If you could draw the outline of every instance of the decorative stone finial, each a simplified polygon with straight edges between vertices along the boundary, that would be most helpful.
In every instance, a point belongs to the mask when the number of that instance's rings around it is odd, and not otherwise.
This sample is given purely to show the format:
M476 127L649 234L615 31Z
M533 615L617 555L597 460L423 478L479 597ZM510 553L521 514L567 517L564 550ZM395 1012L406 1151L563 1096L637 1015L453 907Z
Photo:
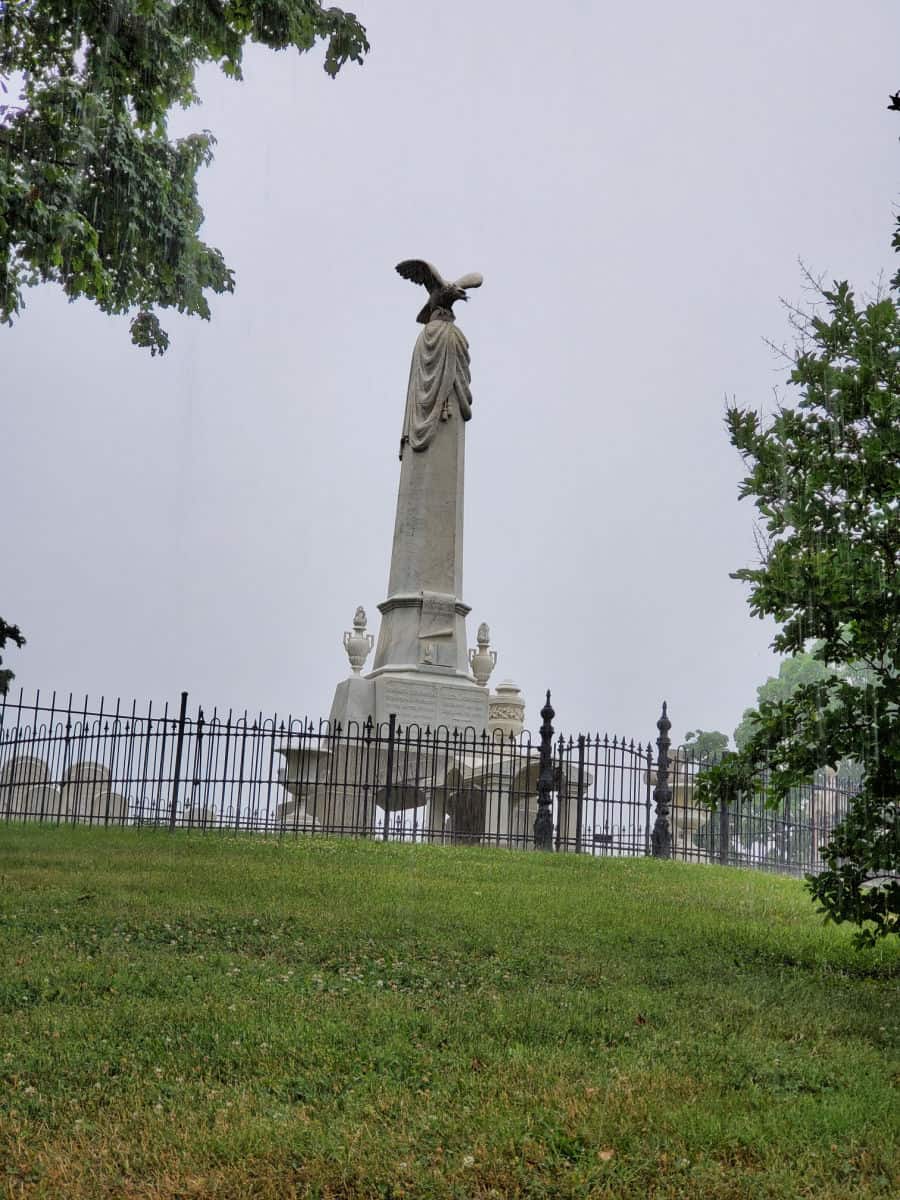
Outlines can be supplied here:
M473 674L477 683L482 687L486 686L497 660L496 651L490 649L490 632L488 624L483 621L477 630L477 650L469 649L469 660Z
M353 673L359 675L374 644L374 636L366 632L367 619L364 607L360 606L356 609L353 621L353 631L345 631L343 638L343 644L348 655Z

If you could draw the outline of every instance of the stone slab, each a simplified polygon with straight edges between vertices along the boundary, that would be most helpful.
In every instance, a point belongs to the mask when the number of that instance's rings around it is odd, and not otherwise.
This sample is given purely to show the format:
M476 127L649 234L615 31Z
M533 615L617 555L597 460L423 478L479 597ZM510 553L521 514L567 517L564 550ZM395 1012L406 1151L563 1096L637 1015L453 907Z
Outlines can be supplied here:
M479 736L488 724L488 693L473 682L462 681L455 683L440 677L430 677L421 670L413 674L381 674L372 681L375 687L375 720L380 723L388 721L391 713L395 713L400 726L415 724L424 729L427 725L433 730L444 725L448 730L473 728Z

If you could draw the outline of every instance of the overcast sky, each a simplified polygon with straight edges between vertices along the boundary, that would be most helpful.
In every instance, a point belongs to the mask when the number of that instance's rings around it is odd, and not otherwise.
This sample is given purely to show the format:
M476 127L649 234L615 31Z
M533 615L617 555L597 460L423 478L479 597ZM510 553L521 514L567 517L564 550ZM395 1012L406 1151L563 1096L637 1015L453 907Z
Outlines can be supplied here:
M327 715L336 683L350 672L340 638L362 603L374 632L386 590L399 468L397 451L416 316L425 294L393 273L399 259L424 256L450 276L481 270L486 284L457 315L471 345L474 412L467 434L464 600L472 606L468 637L487 619L499 657L493 683L511 676L524 690L533 727L543 689L552 687L558 726L651 738L662 698L669 701L676 739L697 726L731 731L777 661L768 649L775 627L749 618L745 588L728 573L754 560L752 503L736 499L742 465L723 428L724 398L768 408L786 369L763 339L786 342L790 331L778 297L804 298L799 262L865 290L895 265L890 251L900 123L885 107L899 83L900 9L894 0L760 0L756 3L486 0L355 0L373 47L364 67L347 66L333 82L321 70L321 57L250 51L242 85L206 70L199 79L204 105L174 119L179 132L208 127L219 137L215 163L201 174L206 239L222 249L237 275L237 293L214 301L212 322L164 317L173 345L161 361L130 345L127 325L49 288L31 290L22 320L0 333L0 381L4 403L1 615L22 625L29 644L6 656L24 690L174 700L186 688L194 705Z

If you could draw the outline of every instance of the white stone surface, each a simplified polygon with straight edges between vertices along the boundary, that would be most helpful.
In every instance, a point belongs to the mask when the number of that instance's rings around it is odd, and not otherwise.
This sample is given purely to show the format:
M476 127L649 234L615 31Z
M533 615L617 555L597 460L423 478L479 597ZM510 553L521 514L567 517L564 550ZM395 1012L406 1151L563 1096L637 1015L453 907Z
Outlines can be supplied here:
M477 631L477 647L469 651L469 660L472 672L477 684L482 687L486 687L497 661L497 652L490 648L490 630L486 622L482 622Z
M525 713L525 699L519 687L511 679L500 682L489 700L489 732L500 732L505 736L517 737L524 731Z
M22 814L33 820L52 820L64 818L66 814L65 806L62 802L59 789L51 784L43 784L29 789L24 797L22 808Z
M447 310L439 310L442 314L429 321L418 338L413 352L401 442L401 467L386 601L380 603L381 622L371 674L338 683L330 713L331 727L386 723L394 713L400 726L454 730L474 729L478 736L488 727L488 693L474 681L470 668L465 621L470 608L462 602L465 427L471 415L471 402L468 343Z
M458 679L420 669L412 672L386 672L375 678L376 722L386 722L394 712L400 726L417 725L424 729L445 727L451 733L455 729L473 728L478 736L488 725L488 698L486 692L469 679Z
M126 797L98 781L95 790L87 791L87 782L83 781L75 794L69 789L64 789L64 803L68 802L67 816L69 820L82 823L101 824L108 822L118 824L124 820L127 814L128 804Z
M360 606L356 609L353 624L353 629L344 633L343 643L348 655L353 673L359 675L374 644L374 639L372 635L366 632L367 619L364 607Z
M488 696L486 690L477 686L470 680L421 668L416 669L384 671L376 677L351 677L338 684L329 717L332 730L339 724L344 732L355 732L352 726L354 722L361 728L369 718L376 724L388 722L393 712L399 726L418 725L423 729L445 727L450 731L472 727L479 735L488 725Z
M62 803L71 819L95 820L99 810L101 817L105 812L105 808L98 810L99 797L109 792L110 771L102 764L89 761L81 761L72 765L67 772L62 788Z
M373 680L354 675L338 683L329 714L330 725L333 730L339 725L345 733L349 731L352 724L364 725L368 719L375 720L375 685Z
M471 413L468 388L468 348L464 337L451 320L433 320L423 329L414 349L401 446L401 467L388 586L388 597L379 607L382 617L372 672L373 678L387 670L417 671L420 667L440 669L470 680L465 622L469 608L462 603L465 424Z
M4 764L0 772L0 818L8 816L12 819L23 817L32 810L32 794L36 789L44 787L49 779L49 768L43 759L31 755L20 754Z
M307 832L311 832L318 829L319 825L307 811L303 801L293 798L278 806L275 813L275 820L289 830L301 830Z

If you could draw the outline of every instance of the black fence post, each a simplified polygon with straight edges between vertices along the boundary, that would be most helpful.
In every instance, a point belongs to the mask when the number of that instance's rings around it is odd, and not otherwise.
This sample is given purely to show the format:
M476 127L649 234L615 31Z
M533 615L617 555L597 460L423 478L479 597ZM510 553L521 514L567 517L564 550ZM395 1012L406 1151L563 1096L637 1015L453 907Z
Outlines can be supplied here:
M176 827L178 795L179 791L185 729L188 693L184 690L181 694L180 710L178 724L172 795L170 810L169 830L173 833Z
M730 855L729 847L730 839L730 806L727 798L723 798L719 805L719 848L718 859L720 865L728 866Z
M560 735L557 744L557 764L554 774L557 787L557 816L555 846L556 853L561 849L564 825L568 836L569 814L569 802L568 777L565 773L564 762L567 768L570 755L565 755L566 745L564 737ZM570 752L572 743L570 738L569 747Z
M383 840L387 841L389 837L390 806L392 794L392 781L394 757L394 746L396 731L397 714L391 712L389 716L388 739L386 770L386 782L384 798Z
M200 793L199 779L200 775L199 765L202 761L203 745L204 715L201 706L198 710L191 789L190 806L188 810L188 822L193 825L195 817L199 817L201 825L204 829L208 826L209 816L206 804L197 802L197 798Z
M667 715L667 703L663 701L661 716L657 723L659 734L657 741L658 752L656 774L656 783L653 794L656 813L652 836L652 853L653 857L668 858L672 857L672 837L669 817L671 794L668 782L670 734L671 723Z
M585 745L585 736L581 733L578 737L578 762L577 785L577 805L575 839L575 853L581 853L583 849L583 813L584 791Z
M550 690L546 694L546 702L541 711L542 723L540 734L541 739L540 752L540 765L538 783L538 810L534 824L534 849L551 851L553 847L552 792L553 785L552 742L554 730L551 722L555 714L550 701Z
M15 790L17 756L20 736L20 728L18 723L14 731L13 746L6 802L5 809L6 807L5 817L8 822L12 815L12 803Z
M370 798L370 771L373 760L371 750L373 718L369 715L363 728L362 808L363 818L363 825L362 836L366 837L375 832L375 808L373 799L371 810L369 812ZM373 793L377 792L377 753L374 760L376 764L376 773L375 786L371 789Z

